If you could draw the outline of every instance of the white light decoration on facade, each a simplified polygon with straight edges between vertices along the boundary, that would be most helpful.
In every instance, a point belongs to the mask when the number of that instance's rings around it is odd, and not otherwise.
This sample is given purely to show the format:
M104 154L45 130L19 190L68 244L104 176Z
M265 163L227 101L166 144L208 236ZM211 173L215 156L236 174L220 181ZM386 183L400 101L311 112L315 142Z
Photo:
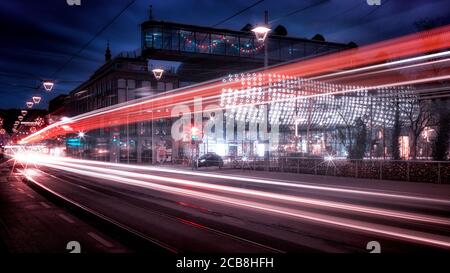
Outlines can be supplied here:
M381 88L376 90L370 90L366 87L331 84L284 75L269 73L239 73L241 74L230 75L223 80L227 82L232 81L241 83L239 87L234 88L222 89L220 105L226 110L232 113L237 112L236 119L243 121L263 121L264 115L253 115L250 109L255 105L257 109L261 103L268 102L269 111L268 116L270 123L291 126L296 125L304 130L309 125L310 129L345 127L347 123L352 123L359 117L366 119L370 118L373 126L393 126L394 110L390 102L395 94L401 93L400 103L405 103L409 99L413 98L413 88L408 86L404 87ZM407 118L402 112L401 119ZM345 94L336 94L340 92L345 92ZM263 82L268 84L263 86Z
M38 126L43 126L45 123L44 119L41 117L39 117L35 119L35 124Z
M32 99L34 103L35 104L39 104L41 100L41 97L39 96L33 96Z
M54 87L54 83L50 81L46 80L47 81L43 81L43 86L45 90L49 92L52 91L53 87Z
M32 101L28 101L27 103L26 101L26 105L28 108L32 108L34 104Z
M158 80L160 80L161 79L164 72L164 70L159 68L156 68L152 70L154 77Z

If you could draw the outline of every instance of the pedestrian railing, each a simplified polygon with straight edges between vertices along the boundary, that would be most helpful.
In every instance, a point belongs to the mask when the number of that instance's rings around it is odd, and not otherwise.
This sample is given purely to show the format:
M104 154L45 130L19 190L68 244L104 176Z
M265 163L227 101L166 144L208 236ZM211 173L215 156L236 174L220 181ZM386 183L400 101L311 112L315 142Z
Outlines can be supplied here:
M328 160L320 158L290 157L268 158L258 157L252 158L238 157L225 160L225 167L237 169L243 169L267 171L297 173L321 175L362 178L384 180L391 180L432 183L450 184L450 162L446 161L423 161L401 160L360 160L338 159Z

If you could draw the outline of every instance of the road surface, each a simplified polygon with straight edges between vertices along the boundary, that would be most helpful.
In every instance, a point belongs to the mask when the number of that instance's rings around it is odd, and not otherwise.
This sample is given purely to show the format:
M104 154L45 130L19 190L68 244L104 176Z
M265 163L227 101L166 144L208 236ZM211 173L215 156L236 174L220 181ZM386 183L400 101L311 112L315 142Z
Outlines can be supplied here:
M368 242L375 241L379 243L383 252L450 251L450 185L432 185L398 182L361 181L345 178L322 177L318 183L313 176L290 175L287 180L282 174L265 173L241 175L225 170L221 171L177 169L159 167L128 165L70 159L41 158L34 160L28 158L27 167L23 172L31 181L87 207L153 239L156 244L170 252L221 253L291 253L314 252L370 252L366 248Z

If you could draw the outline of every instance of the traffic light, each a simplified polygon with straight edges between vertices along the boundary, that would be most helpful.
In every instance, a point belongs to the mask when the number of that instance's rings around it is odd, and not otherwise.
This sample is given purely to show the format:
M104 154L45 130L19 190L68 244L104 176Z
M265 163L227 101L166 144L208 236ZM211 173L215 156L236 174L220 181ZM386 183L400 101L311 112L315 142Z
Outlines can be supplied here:
M199 133L200 133L198 128L194 127L192 127L191 130L191 138L193 142L198 140L199 138Z

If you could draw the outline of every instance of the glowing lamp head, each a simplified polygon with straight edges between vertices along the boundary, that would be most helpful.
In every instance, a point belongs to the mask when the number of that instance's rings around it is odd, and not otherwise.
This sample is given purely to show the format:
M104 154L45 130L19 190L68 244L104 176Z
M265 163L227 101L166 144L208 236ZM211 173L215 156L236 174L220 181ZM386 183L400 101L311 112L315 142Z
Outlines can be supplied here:
M22 116L25 116L27 114L27 110L22 110L21 112Z
M34 103L35 104L39 104L41 100L41 97L39 96L33 96L32 99Z
M26 102L26 106L29 108L32 108L34 104L35 103L31 101L27 101L29 102Z
M43 86L45 90L49 92L53 89L54 85L54 83L50 81L43 81Z
M86 134L83 132L79 132L78 135L79 138L84 138Z
M23 116L18 116L18 120L21 121L23 120Z
M164 70L159 68L156 68L152 70L153 74L157 80L161 79L162 76L164 72Z
M254 33L256 37L258 42L264 42L267 36L271 29L266 26L258 26L254 28L250 31L254 32Z

